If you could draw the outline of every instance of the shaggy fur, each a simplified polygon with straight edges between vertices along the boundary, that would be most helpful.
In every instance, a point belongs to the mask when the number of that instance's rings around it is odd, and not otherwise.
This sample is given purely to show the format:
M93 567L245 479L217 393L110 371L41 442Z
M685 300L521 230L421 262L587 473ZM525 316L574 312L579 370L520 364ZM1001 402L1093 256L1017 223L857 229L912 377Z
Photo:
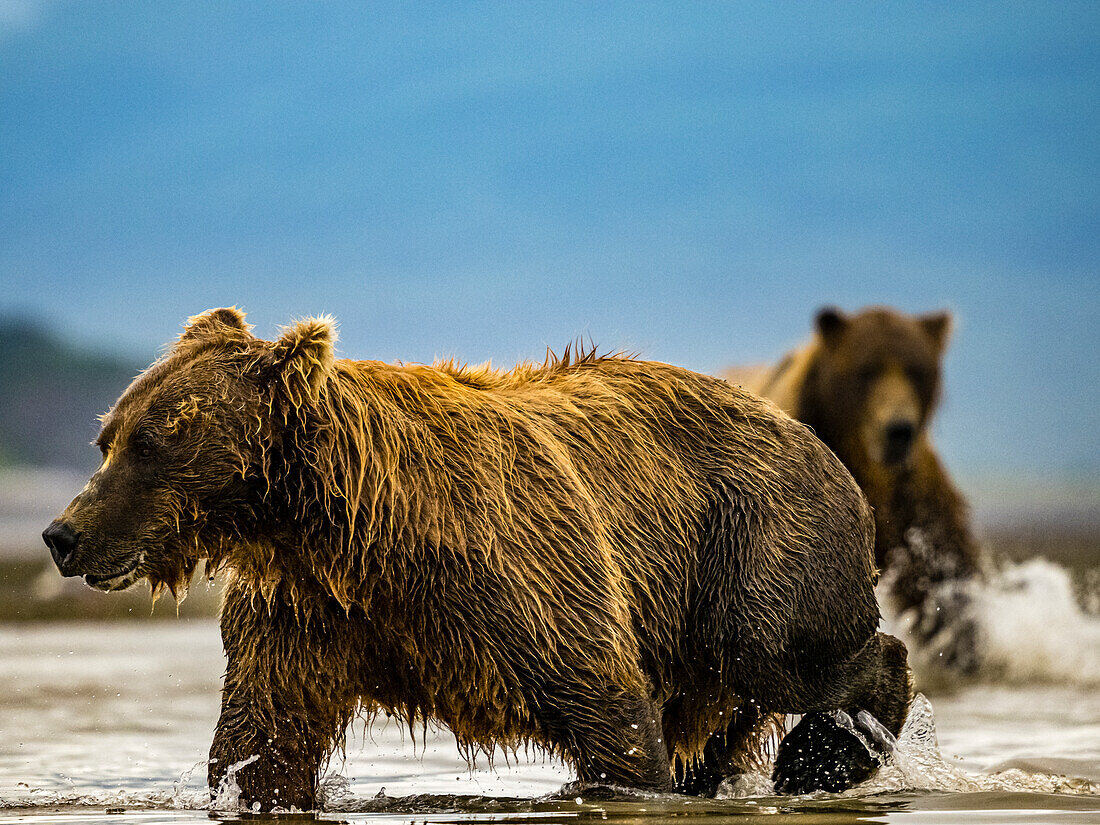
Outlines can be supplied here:
M228 665L209 777L214 788L236 762L260 756L235 772L245 802L314 808L319 768L357 709L445 723L467 748L540 744L570 760L582 781L666 790L676 778L684 791L713 792L721 778L751 765L778 714L837 708L869 710L896 734L907 710L909 686L903 646L877 633L871 515L851 476L807 428L725 382L657 363L588 354L500 371L485 367L394 365L333 359L334 326L324 318L302 321L271 343L253 337L240 312L222 309L196 317L170 352L133 383L103 422L104 464L57 522L80 539L54 552L62 571L109 590L145 577L158 589L182 592L198 562L230 571L221 624Z
M942 661L958 671L971 672L978 664L978 635L968 616L967 582L979 575L979 555L969 527L966 504L951 482L930 441L929 424L939 399L941 362L950 332L950 318L945 312L911 317L887 308L870 308L851 316L830 307L817 314L815 339L770 370L728 371L727 378L776 402L787 413L809 425L848 467L870 501L876 519L876 563L888 573L894 610L916 616L915 633L926 644L944 645Z

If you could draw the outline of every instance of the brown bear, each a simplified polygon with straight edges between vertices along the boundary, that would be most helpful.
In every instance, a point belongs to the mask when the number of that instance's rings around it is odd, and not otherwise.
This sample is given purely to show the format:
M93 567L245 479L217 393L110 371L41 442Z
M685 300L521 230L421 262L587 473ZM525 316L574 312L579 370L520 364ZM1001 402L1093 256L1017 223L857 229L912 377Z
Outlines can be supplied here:
M843 713L868 726L866 710L896 735L908 710L910 683L904 645L877 632L872 515L849 473L811 432L767 403L724 382L660 363L582 353L502 372L490 368L334 360L334 327L326 318L301 321L272 343L253 336L240 311L220 308L193 318L176 344L129 387L102 423L102 467L44 535L60 571L102 590L118 590L146 577L154 590L183 591L197 565L230 571L220 625L228 663L209 773L212 790L232 772L247 805L315 808L319 769L357 710L444 723L466 747L543 745L570 761L582 782L712 794L723 777L745 769L777 714L807 714L778 748L774 777L781 791L838 790L868 777L877 765Z
M972 672L980 662L978 633L968 611L967 583L979 576L979 555L968 524L967 508L932 446L928 428L940 395L942 358L950 332L951 316L944 312L913 316L882 307L870 307L850 316L831 306L817 312L813 341L788 355L774 369L729 370L725 377L772 400L787 413L810 426L848 467L870 501L876 522L876 563L887 572L893 609L915 617L915 636L939 652L942 663L961 673Z

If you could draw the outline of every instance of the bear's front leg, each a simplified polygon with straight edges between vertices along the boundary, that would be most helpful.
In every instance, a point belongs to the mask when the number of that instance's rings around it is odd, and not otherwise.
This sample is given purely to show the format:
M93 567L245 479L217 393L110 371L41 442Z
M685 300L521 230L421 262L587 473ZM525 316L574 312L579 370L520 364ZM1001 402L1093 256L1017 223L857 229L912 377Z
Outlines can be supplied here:
M211 748L208 776L212 795L216 802L244 809L270 810L277 807L307 811L317 808L317 781L319 768L328 750L316 735L311 733L309 724L286 713L277 713L282 719L258 714L252 709L259 703L246 693L227 686L223 693L222 711Z
M249 599L238 585L230 585L221 621L223 643L228 662L223 692L221 714L210 751L209 780L212 796L243 809L294 808L305 811L316 809L319 769L346 727L356 702L347 687L347 657L336 652L332 639L346 634L333 633L333 617L313 615L307 623L301 615L276 599L268 601Z

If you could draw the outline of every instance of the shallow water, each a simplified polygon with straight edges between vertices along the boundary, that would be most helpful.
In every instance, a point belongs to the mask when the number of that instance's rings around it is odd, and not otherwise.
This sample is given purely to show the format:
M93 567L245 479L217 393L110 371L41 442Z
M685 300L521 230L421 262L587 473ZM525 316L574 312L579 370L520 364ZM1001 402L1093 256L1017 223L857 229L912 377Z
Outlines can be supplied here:
M893 761L868 783L838 796L774 797L765 776L744 778L717 800L694 800L676 796L556 797L571 775L564 766L537 753L521 753L467 766L447 731L411 734L395 722L353 726L344 756L334 758L324 782L326 818L358 822L652 822L691 819L784 822L1100 822L1100 620L1060 601L1058 567L1015 568L991 585L981 604L1000 629L1011 620L1015 649L1007 635L992 642L992 677L948 693L941 688L915 704ZM0 822L180 823L239 818L248 814L208 811L204 761L216 719L223 660L215 622L183 619L174 621L0 625Z

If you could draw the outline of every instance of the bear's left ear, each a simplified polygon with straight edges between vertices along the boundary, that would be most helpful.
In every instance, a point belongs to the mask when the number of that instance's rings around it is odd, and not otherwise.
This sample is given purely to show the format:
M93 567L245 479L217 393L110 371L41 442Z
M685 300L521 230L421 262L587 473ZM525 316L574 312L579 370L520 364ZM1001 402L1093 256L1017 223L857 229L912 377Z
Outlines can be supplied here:
M319 398L321 389L334 363L334 347L337 337L334 318L327 316L303 319L292 326L284 328L280 337L273 345L273 367L277 382L282 386L291 405L299 409L307 403L316 403Z
M848 325L848 319L844 312L835 306L828 306L820 309L815 316L815 327L821 338L828 345L835 343L840 337Z
M950 313L945 311L918 316L918 322L922 329L932 342L937 352L942 353L945 349L952 330L952 318Z

